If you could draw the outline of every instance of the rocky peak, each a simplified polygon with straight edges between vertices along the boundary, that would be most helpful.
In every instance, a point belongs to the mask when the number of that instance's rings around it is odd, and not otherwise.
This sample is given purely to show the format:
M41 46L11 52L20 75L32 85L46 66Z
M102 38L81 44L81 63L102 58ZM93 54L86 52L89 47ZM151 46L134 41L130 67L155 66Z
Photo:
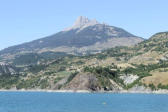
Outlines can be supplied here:
M96 19L90 20L86 17L82 16L79 16L75 22L73 26L80 27L85 26L83 25L91 24L89 25L93 24L91 25L95 24L99 24L98 23Z
M73 26L80 27L90 22L90 21L87 17L79 16L76 20Z
M68 31L69 30L81 28L91 26L97 24L99 24L99 21L98 23L96 19L91 20L86 17L82 16L79 16L76 20L72 26L73 27L67 28L63 31Z

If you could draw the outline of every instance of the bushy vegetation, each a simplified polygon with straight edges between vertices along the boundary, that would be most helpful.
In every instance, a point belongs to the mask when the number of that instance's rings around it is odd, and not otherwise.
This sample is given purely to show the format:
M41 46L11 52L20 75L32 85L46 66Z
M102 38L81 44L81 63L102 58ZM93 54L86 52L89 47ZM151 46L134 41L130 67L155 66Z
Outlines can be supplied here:
M141 78L138 78L138 79L133 82L133 83L125 85L125 84L123 84L124 86L123 87L128 90L129 89L135 86L136 85L137 85L141 86L142 84L140 81Z
M48 51L50 52L44 52L40 54L38 54L42 57L44 58L42 59L49 60L61 58L69 55L63 52L54 52Z
M62 77L58 77L54 79L54 84L55 84L62 79Z
M0 88L11 89L9 88L15 87L15 86L18 82L20 80L19 75L9 75L5 74L7 75L1 75L0 78Z
M33 73L37 73L41 71L42 70L43 70L48 66L44 65L32 65L28 67L28 71Z
M17 89L24 89L22 88L26 89L29 89L34 88L38 86L40 86L39 81L40 81L40 77L36 77L35 76L31 77L31 78L26 80L22 79L16 86Z
M86 67L88 66L84 67L84 72L90 72L96 75L98 79L100 84L104 89L104 90L108 90L106 89L110 90L112 89L110 79L111 79L118 83L123 83L123 82L118 76L119 71L116 66L112 66L104 67L99 66L95 67Z
M104 67L98 66L96 67L86 67L84 68L84 72L91 72L92 73L99 74L112 79L112 78L117 77L117 71L110 70L113 68L109 66L110 67Z
M75 73L71 73L71 74L68 78L66 83L69 83L72 79L73 81L73 78L79 73L77 72L73 72Z
M131 67L126 68L123 72L123 73L128 74L130 73L135 74L141 77L141 78L152 75L150 73L150 72L156 69L161 68L167 68L168 67L168 63L166 62L160 61L160 63L154 64L144 65L142 64L138 65L132 64L136 67L135 68Z
M144 76L148 76L152 75L148 72L150 71L146 71L146 68L142 66L135 68L129 67L127 68L123 71L121 71L127 75L128 74L133 74L137 75L141 78L146 77Z
M168 85L162 85L161 83L156 87L159 89L168 89Z
M25 65L38 64L36 63L42 59L43 58L39 55L34 53L27 53L29 54L20 55L16 57L13 61L14 64L17 65Z
M37 88L44 89L48 87L49 85L48 78L42 79L41 80L40 76L34 76L30 77L30 78L25 80L25 79L20 80L16 85L16 88L19 89L28 89Z
M154 84L149 84L149 86L152 90L156 90L156 88Z
M54 60L64 57L69 55L68 54L61 52L44 52L40 54L36 53L28 53L21 55L15 56L17 57L13 60L13 64L18 65L28 65L37 64L39 62L43 62L51 60L55 59Z

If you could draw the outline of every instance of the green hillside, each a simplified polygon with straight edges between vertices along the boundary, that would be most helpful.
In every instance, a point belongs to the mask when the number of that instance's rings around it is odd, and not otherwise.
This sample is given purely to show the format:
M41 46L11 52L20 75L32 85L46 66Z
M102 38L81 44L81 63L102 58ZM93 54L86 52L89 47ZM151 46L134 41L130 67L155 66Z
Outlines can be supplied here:
M0 76L3 81L0 81L0 88L11 89L11 88L22 89L34 89L63 90L78 90L101 91L114 91L129 90L133 88L142 86L145 88L150 88L153 90L164 89L168 89L168 32L161 32L163 33L158 33L152 36L151 38L131 47L117 47L109 49L97 54L85 56L79 56L65 55L61 54L58 56L52 53L38 55L32 54L23 55L18 58L15 58L12 63L15 63L20 70L19 75L7 75L3 74ZM27 61L31 61L30 65L25 65ZM19 66L20 62L22 66Z

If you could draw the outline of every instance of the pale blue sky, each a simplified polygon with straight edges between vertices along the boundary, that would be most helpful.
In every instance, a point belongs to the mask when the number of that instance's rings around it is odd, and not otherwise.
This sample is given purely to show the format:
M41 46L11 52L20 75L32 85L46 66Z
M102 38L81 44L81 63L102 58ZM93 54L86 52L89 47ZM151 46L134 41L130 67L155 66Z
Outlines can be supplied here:
M111 25L123 28L131 33L141 37L148 38L155 33L163 31L168 31L168 0L0 0L0 49L2 49L12 45L14 45L33 40L50 35L59 31L67 27L72 25L72 24L78 16L86 16L91 19L96 18L98 21L107 23Z

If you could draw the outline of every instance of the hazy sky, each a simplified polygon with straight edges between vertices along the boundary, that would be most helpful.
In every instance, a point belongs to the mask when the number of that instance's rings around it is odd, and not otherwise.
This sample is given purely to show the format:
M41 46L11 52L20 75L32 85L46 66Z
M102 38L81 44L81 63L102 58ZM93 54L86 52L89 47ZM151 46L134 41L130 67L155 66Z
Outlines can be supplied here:
M131 33L141 37L148 38L155 33L163 31L168 31L168 0L0 0L0 49L2 49L9 46L14 45L33 40L50 35L59 31L66 27L71 26L78 16L86 16L92 19L97 19L98 21L107 23L111 25L123 28Z

